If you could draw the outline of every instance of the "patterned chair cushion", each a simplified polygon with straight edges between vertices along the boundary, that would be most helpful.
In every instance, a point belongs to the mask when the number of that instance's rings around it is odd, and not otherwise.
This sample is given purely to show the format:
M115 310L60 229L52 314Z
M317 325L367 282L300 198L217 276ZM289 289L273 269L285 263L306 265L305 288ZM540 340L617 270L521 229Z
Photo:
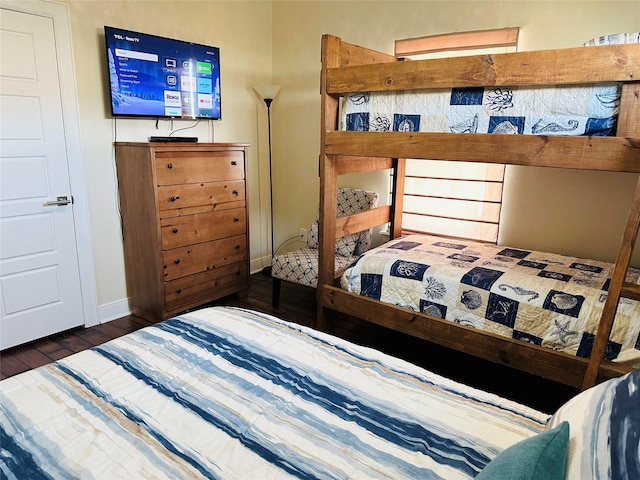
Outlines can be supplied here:
M271 275L275 278L316 288L318 281L318 247L319 243L318 226L318 214L316 220L312 225L308 236L306 248L292 251L272 257ZM348 235L336 240L335 272L340 273L350 266L360 254L369 249L372 237L372 231L370 229L363 232ZM348 188L339 188L337 198L337 216L340 217L368 210L377 206L378 194L370 191Z
M282 254L275 257L272 262L272 269L271 273L272 277L316 288L318 281L318 249L303 248ZM335 271L339 273L343 271L354 262L357 257L348 257L337 255L335 257Z
M337 217L340 217L368 210L377 207L379 195L375 192L350 188L339 188L337 198ZM372 236L372 231L369 229L362 232L351 234L336 240L336 255L348 257L353 255L357 256L368 250L371 244ZM319 244L319 238L318 234L319 226L319 215L317 214L315 222L311 226L307 242L307 248L317 249Z

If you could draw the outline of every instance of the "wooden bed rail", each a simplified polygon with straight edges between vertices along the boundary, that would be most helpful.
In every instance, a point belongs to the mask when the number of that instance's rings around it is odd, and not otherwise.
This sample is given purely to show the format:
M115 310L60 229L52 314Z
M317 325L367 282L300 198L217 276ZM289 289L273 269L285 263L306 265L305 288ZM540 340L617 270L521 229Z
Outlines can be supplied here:
M554 136L459 133L397 132L368 132L332 131L326 133L325 153L344 156L351 155L361 155L385 157L396 156L407 158L493 163L547 167L609 171L640 173L640 138L616 137ZM505 157L505 152L514 152Z
M372 299L367 299L373 304L373 308L362 308L361 296L331 285L325 285L322 289L322 302L327 308L416 337L499 364L531 373L538 376L578 388L582 388L588 360L544 347L529 344L437 318L418 312L411 311ZM603 362L598 371L598 381L619 376L631 370L630 368L610 362Z
M364 230L385 224L391 220L391 206L382 206L366 211L347 216L340 217L336 219L336 234L335 238L337 239L350 234L360 232Z
M557 50L549 50L409 61L398 63L355 65L342 68L327 68L326 93L332 95L359 92L400 91L423 89L436 89L457 87L492 86L530 86L563 85L582 83L621 82L640 81L640 44L627 44L563 49L560 56Z

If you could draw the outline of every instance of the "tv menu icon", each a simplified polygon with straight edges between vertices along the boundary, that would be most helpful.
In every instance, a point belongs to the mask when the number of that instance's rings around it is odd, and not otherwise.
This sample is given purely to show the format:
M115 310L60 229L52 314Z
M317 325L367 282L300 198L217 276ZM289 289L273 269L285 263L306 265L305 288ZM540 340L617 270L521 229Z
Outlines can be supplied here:
M176 76L174 75L169 75L166 77L166 81L168 85L172 86L176 86L178 82L178 80Z
M195 92L196 90L196 80L197 79L192 76L182 75L180 80L181 84L181 89L182 91L191 92Z
M200 93L212 93L212 84L211 79L207 78L200 78L200 76L197 80L197 91Z
M198 94L198 108L203 109L212 109L212 95L210 94Z
M199 74L206 75L211 75L212 71L212 67L210 63L206 62L197 61L196 64L197 73Z
M178 91L172 91L164 90L164 103L165 107L181 107L182 102L181 99L181 93Z
M177 60L174 58L165 57L164 59L166 68L176 68L177 66Z

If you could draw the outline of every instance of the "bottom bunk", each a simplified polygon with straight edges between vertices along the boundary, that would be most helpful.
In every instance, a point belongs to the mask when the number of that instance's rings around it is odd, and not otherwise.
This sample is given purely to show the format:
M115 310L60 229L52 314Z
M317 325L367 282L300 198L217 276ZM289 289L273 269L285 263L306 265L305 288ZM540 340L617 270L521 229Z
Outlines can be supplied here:
M323 306L461 351L576 387L581 386L602 313L614 264L560 255L506 247L486 243L424 235L409 235L391 241L371 250L357 260L341 277L341 288L326 285L321 293ZM600 374L604 378L618 376L640 366L640 301L624 298L620 302ZM626 282L638 285L640 270L628 269Z
M604 473L612 472L615 478L639 478L639 426L636 408L640 387L640 370L582 392L551 415L445 378L391 356L262 313L233 307L210 307L170 319L51 364L1 381L0 429L1 441L0 470L3 478L437 478L453 479L514 477L514 471L536 467L541 478L605 478Z

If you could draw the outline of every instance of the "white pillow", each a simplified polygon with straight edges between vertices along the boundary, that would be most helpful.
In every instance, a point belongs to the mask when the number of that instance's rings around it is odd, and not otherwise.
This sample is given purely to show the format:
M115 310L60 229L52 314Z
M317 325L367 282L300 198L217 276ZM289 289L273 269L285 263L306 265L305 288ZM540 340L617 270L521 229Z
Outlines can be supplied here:
M569 449L566 479L640 479L640 368L622 377L606 381L582 392L561 406L549 421L548 428L553 428L566 420L570 425Z

